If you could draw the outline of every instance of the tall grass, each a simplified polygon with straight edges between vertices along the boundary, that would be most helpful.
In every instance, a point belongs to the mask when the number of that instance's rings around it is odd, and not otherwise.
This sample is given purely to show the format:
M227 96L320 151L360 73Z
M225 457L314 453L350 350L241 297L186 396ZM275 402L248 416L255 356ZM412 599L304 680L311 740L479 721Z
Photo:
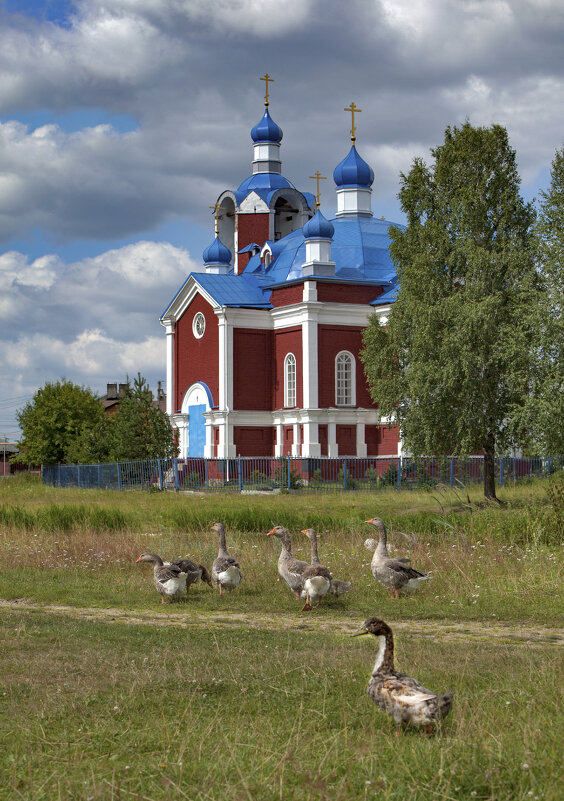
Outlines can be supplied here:
M74 621L40 613L13 613L5 623L3 714L10 725L5 728L0 759L4 797L35 801L138 798L154 801L268 799L323 801L456 799L557 801L561 799L564 681L562 657L553 646L533 647L416 638L406 633L396 636L397 666L438 691L454 689L454 709L435 738L408 731L396 738L392 720L374 706L365 691L377 644L370 637L354 640L338 632L200 628L177 631L158 626L113 625Z

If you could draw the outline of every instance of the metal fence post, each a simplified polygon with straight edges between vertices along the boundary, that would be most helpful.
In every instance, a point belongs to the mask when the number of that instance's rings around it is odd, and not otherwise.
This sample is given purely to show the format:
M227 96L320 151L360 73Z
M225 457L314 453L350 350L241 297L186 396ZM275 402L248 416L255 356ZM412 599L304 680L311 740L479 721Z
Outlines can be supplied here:
M204 459L204 466L205 480L205 484L206 488L209 488L209 481L208 462L208 458Z
M122 488L121 472L120 463L118 462L116 463L117 469L117 476L118 490L121 490Z
M57 472L57 480L58 486L61 486L61 465L59 462Z
M178 461L175 457L173 460L173 473L175 490L178 491L179 489L179 480L178 465Z
M243 457L239 456L238 461L238 471L239 487L239 491L242 492L243 488L243 467L242 458Z
M453 487L454 483L454 460L452 457L450 460L450 487Z
M291 488L291 467L290 456L288 453L287 460L287 489L290 490Z
M500 457L499 464L499 478L500 486L503 486L504 482L504 470L503 457Z
M397 475L397 486L398 490L401 489L401 484L402 462L402 457L400 456L398 460Z
M164 481L162 465L162 459L158 457L157 463L158 467L158 471L159 489L163 491L164 485Z
M343 462L343 489L346 490L347 488L348 483L347 478L347 462L346 458Z

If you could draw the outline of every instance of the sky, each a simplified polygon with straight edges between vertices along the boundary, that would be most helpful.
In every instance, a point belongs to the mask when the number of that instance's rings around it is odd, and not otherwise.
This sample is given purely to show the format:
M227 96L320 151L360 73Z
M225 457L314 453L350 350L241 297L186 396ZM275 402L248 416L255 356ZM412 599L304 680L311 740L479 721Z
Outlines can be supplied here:
M315 192L314 172L330 178L322 183L321 210L330 218L336 206L332 172L349 150L351 118L344 110L352 101L363 111L356 116L358 151L375 171L372 204L374 214L403 223L398 197L400 174L408 172L415 157L431 162L431 149L443 142L445 127L464 123L505 126L517 155L523 197L532 201L550 182L550 164L564 140L564 3L555 0L194 0L0 0L0 437L19 438L16 414L45 382L65 378L104 395L107 385L142 373L155 391L165 376L165 335L158 319L190 271L202 269L202 250L214 239L212 206L223 189L234 189L251 173L252 145L249 132L264 112L264 73L270 74L270 114L284 132L281 151L283 174L302 191Z

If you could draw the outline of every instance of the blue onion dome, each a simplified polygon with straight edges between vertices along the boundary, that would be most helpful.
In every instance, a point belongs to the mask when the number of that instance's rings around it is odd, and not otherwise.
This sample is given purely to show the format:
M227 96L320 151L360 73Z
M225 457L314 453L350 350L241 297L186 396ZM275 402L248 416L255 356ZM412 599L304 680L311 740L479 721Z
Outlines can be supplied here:
M230 264L231 260L231 252L220 240L217 236L214 240L203 252L203 258L204 264Z
M335 169L333 175L335 183L338 187L355 186L370 187L374 180L374 173L372 169L360 156L353 145L345 158Z
M333 224L325 218L318 209L316 213L303 227L302 231L305 239L332 239L335 230Z
M270 117L268 109L265 109L264 115L258 124L253 127L251 131L251 138L255 143L264 142L278 143L282 141L283 134L282 130Z

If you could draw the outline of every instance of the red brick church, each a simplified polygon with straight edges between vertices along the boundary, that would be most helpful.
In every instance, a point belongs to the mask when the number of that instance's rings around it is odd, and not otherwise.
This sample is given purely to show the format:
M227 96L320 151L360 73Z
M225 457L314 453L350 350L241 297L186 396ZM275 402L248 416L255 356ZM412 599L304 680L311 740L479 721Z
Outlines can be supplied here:
M282 174L280 151L282 131L269 115L267 91L264 116L251 131L253 146L252 174L235 190L227 189L217 198L215 239L203 254L203 272L191 273L160 318L167 335L167 412L178 432L180 457L282 456L329 457L397 455L399 446L398 429L388 427L369 395L359 355L362 331L373 312L385 319L397 292L397 276L389 255L389 222L375 218L370 205L374 173L355 148L354 103L350 151L334 170L337 198L336 218L327 220L318 208L314 195L296 189Z

